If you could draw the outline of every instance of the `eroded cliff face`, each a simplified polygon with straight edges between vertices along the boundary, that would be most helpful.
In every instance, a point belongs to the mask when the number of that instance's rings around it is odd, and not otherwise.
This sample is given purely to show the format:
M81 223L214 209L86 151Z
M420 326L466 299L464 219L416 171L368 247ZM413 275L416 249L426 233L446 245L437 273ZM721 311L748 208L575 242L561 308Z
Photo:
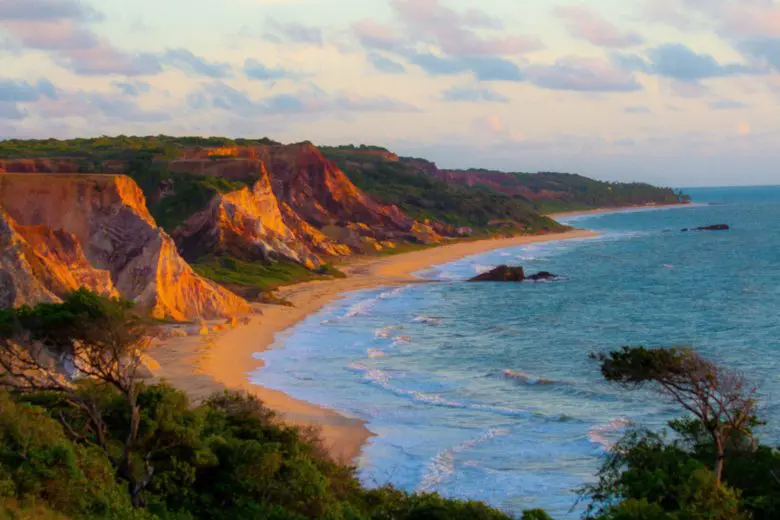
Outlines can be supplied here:
M317 148L309 143L292 145L262 145L247 147L196 149L183 152L181 157L169 163L169 168L176 173L207 177L211 176L236 180L257 179L252 187L214 197L210 204L173 232L173 236L186 258L193 260L209 254L225 254L245 259L276 260L292 260L311 268L319 266L328 257L337 257L396 247L398 243L409 241L427 243L440 242L443 229L411 219L395 206L381 204L358 189L334 163L325 159Z
M32 248L18 232L16 223L6 212L0 209L0 307L13 307L34 302L50 302L57 301L58 297L50 290L45 281L50 273L46 272L45 267L38 259Z
M287 225L277 200L272 190L268 173L259 162L259 178L253 187L225 194L216 195L207 208L195 214L172 233L185 258L194 260L209 254L223 254L247 260L273 261L292 260L313 269L320 266L322 262L309 246L308 232L302 231L297 232Z
M225 317L251 311L249 305L242 299L223 288L197 275L179 254L173 239L157 227L147 208L143 193L130 178L118 175L43 175L27 173L0 175L0 205L17 225L17 233L9 239L24 253L24 248L18 237L38 255L67 266L76 286L89 285L90 276L98 283L101 278L96 273L78 272L88 268L77 254L65 262L54 251L83 248L82 256L91 268L108 272L114 287L121 295L148 310L156 317L178 320ZM40 291L30 289L24 303L33 303L46 299ZM74 276L71 267L79 266ZM30 241L24 239L25 233L31 237Z
M269 145L256 147L258 156L264 163L271 174L273 190L280 202L286 204L302 219L357 252L367 249L381 249L382 242L411 240L426 243L438 242L442 239L429 225L415 221L403 213L398 207L380 203L359 190L333 162L326 159L316 147L308 142L294 145Z

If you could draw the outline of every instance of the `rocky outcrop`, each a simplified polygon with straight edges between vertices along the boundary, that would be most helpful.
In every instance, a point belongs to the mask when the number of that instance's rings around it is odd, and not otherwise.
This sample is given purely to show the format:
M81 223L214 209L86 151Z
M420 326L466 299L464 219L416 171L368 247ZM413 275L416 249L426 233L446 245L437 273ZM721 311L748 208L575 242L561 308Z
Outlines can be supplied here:
M302 219L339 241L338 236L344 234L366 238L365 244L352 241L348 245L358 252L363 248L371 249L375 244L387 241L413 241L425 243L434 243L441 240L441 236L430 226L416 221L406 215L396 206L381 204L358 189L334 163L324 158L320 151L310 143L283 146L269 145L256 147L258 155L270 173L273 190L280 202L286 204Z
M217 194L207 208L195 214L172 233L185 258L193 260L209 254L223 254L251 261L256 260L268 261L291 260L313 269L321 266L321 260L307 245L308 229L300 237L287 225L271 186L268 173L260 162L260 177L253 187L225 194Z
M521 282L526 279L523 267L512 267L503 265L484 273L469 280L469 281L474 282Z
M552 273L545 271L541 271L543 272L536 273L527 277L526 280L531 281L537 282L544 281L555 281L560 279L559 276Z
M38 226L30 227L20 226L4 211L0 208L0 307L11 307L31 303L57 301L66 294L81 287L85 287L102 295L114 296L118 294L107 271L93 268L89 263L80 245L74 236L63 231L54 231Z
M225 148L203 148L184 151L179 158L168 163L172 172L208 177L212 176L242 181L255 180L254 188L217 196L210 205L174 232L174 238L189 259L208 253L228 253L235 256L272 260L287 258L311 267L322 263L321 257L338 256L375 251L395 247L399 242L436 243L442 240L442 233L455 235L454 228L414 220L403 213L398 207L380 203L359 190L334 163L326 159L311 142L291 145L272 144ZM272 202L271 192L277 203Z
M726 224L717 224L713 225L706 226L693 228L686 228L682 229L682 232L695 231L726 231L730 230L730 226Z
M173 239L157 227L147 209L142 192L129 177L118 175L70 175L0 174L0 205L21 228L34 227L40 239L35 246L35 252L51 251L64 246L65 242L78 244L91 268L107 271L115 288L122 296L133 301L156 317L178 320L225 317L250 311L248 303L225 289L197 275L179 254ZM30 294L25 303L33 303L42 299ZM89 276L81 275L81 281L87 280Z
M58 298L47 285L47 280L62 281L53 273L49 272L39 259L32 248L18 232L16 223L8 214L0 209L0 307L13 307L33 302L56 302Z

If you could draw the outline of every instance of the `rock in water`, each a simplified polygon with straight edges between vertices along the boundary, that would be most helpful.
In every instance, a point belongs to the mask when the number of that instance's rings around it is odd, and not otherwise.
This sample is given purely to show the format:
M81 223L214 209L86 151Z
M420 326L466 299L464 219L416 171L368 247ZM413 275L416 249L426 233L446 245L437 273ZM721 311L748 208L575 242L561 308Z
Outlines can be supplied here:
M556 280L560 277L552 273L543 271L527 277L527 280L532 281L539 281Z
M479 275L469 280L472 282L521 282L525 280L525 275L524 270L521 266L514 267L503 265L488 272Z
M730 230L730 226L726 224L717 224L713 225L706 226L693 228L686 228L682 229L683 232L694 231L725 231Z

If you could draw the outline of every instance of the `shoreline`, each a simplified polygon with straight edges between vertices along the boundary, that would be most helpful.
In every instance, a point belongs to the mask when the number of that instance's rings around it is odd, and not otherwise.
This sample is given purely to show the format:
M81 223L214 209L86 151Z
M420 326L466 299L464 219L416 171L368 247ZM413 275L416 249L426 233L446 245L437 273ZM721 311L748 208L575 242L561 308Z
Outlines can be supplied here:
M548 213L544 216L555 218L568 218L593 215L598 215L620 213L629 213L639 211L647 211L687 207L694 207L702 205L692 202L686 203L672 203L664 204L642 205L626 206L611 208L601 208L582 210L565 211Z
M574 230L565 233L479 240L472 242L460 242L429 249L378 258L359 258L343 267L348 278L307 282L280 288L277 295L293 303L293 307L265 304L255 305L261 313L253 315L248 324L210 335L167 338L155 344L149 354L154 361L153 375L186 392L193 402L199 402L216 393L226 390L244 391L259 398L285 421L298 426L319 428L325 447L337 461L351 464L360 453L365 442L373 436L362 419L348 417L335 411L294 398L280 391L272 390L251 382L248 376L262 367L264 363L253 356L274 347L277 336L327 305L354 291L420 282L413 274L424 269L493 250L535 243L596 237L599 233L586 230Z

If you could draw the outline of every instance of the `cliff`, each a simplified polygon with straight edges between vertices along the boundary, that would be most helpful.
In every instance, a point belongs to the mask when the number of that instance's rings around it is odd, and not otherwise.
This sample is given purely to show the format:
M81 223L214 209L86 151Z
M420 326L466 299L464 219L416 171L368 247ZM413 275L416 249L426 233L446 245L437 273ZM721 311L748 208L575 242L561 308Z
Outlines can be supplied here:
M403 213L397 206L379 202L358 188L333 161L327 160L311 142L292 145L268 145L256 147L259 157L271 173L273 191L280 202L286 204L302 219L357 252L373 249L382 249L382 242L400 242L435 243L441 241L441 236L428 224L419 222Z
M296 233L287 224L271 187L270 179L264 166L261 162L258 166L260 177L251 188L247 187L240 190L224 194L217 194L208 206L191 217L172 233L186 260L194 261L201 257L213 254L223 254L246 260L277 261L289 259L313 269L321 265L321 261L308 245L313 239L305 230Z
M50 289L39 266L25 272L18 260L22 256L30 262L32 249L38 258L43 258L52 265L78 266L82 270L67 287L86 285L91 289L106 279L90 270L106 270L117 292L161 319L187 320L230 316L250 311L250 307L245 301L221 287L197 275L179 254L172 238L159 228L148 211L143 193L129 177L118 175L79 175L0 174L0 205L10 217L5 227L18 232L6 231L7 238L21 253L16 255L16 274L26 281L30 272L40 283L25 281L24 285L34 289L15 298L15 302L33 303L44 297L37 287L46 287L52 295L57 296L57 290ZM73 251L70 258L57 257L59 251Z
M72 157L57 157L49 158L43 157L36 158L0 159L0 173L70 173L86 171L90 171L90 162L80 158ZM123 161L101 161L100 168L101 172L114 173L118 173L124 171L125 165Z
M184 193L187 182L201 182L193 179L215 179L250 185L234 191L215 193L206 207L199 209L171 233L185 256L190 261L211 255L227 255L243 259L271 261L291 260L311 268L320 266L326 257L337 257L392 248L403 242L436 243L449 228L417 221L407 216L397 206L380 203L355 186L333 162L329 161L310 142L291 145L264 145L183 150L179 157L168 164L171 171L178 176L177 183Z
M533 203L536 208L544 211L586 208L613 207L653 204L672 204L684 202L684 197L668 188L662 188L642 183L614 183L595 180L580 175L554 172L524 173L514 173L482 169L468 170L439 170L435 175L446 183L470 187L484 187L511 197L518 197Z

